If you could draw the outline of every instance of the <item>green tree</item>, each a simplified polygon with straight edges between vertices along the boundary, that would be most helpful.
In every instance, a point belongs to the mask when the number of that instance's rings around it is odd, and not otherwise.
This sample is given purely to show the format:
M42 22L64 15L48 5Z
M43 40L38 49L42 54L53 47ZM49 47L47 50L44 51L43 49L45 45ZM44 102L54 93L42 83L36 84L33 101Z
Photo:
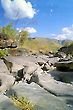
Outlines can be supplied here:
M14 42L16 38L16 30L14 28L13 30L12 23L11 23L6 26L2 28L2 33L6 35L8 39L12 39Z
M27 31L21 31L19 35L19 45L23 45L24 44L24 40L25 42L28 38L29 34Z

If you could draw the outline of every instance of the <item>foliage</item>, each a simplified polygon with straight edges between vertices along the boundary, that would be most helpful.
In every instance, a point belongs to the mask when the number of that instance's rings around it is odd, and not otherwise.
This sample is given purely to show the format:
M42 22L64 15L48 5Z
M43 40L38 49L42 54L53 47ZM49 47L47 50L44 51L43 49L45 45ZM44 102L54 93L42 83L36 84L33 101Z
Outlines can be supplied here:
M24 44L24 40L25 42L28 38L29 34L27 31L21 31L19 34L19 44L22 45Z
M34 105L28 101L25 97L22 97L12 96L11 99L14 105L22 110L34 110Z
M5 50L0 50L0 58L6 55L8 55L8 50L4 49Z
M42 51L42 53L48 53L50 51L54 52L58 50L60 47L60 45L54 42L49 40L50 39L40 38L36 38L34 39L28 39L23 43L22 47L29 51L33 52L34 53L39 53L37 52Z
M64 46L68 46L72 44L73 42L73 41L68 41L64 43Z
M48 53L50 51L54 52L58 50L61 46L60 44L55 41L50 40L45 38L37 38L33 39L31 38L27 38L29 37L29 33L26 31L17 32L12 26L11 22L10 24L9 24L6 26L2 28L1 26L0 28L0 32L6 35L7 38L15 42L19 48L25 48L28 52L37 53L41 52L44 53Z
M12 23L9 24L1 29L0 31L7 36L8 40L9 39L15 40L16 34L16 30L14 28L13 30Z

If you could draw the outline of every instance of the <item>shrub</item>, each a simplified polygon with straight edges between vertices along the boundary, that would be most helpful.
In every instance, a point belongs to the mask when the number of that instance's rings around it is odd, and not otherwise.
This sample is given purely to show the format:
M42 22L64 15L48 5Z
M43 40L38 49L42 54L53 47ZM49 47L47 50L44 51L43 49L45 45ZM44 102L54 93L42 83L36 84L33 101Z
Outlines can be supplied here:
M8 50L4 49L5 50L0 50L0 58L6 55L8 55Z

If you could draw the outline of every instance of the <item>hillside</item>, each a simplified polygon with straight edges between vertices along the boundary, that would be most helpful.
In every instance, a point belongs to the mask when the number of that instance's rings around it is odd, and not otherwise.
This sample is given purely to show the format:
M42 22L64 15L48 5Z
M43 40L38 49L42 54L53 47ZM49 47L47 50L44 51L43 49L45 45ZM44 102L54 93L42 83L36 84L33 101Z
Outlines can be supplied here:
M66 46L70 45L73 41L71 40L58 40L58 43L64 46Z
M25 40L23 45L22 48L24 48L29 51L35 53L41 52L44 53L48 53L50 51L54 52L58 50L61 46L59 43L51 39L45 38L36 38L32 39L28 38L30 39Z
M59 49L60 52L64 52L64 53L73 55L73 42L70 42L70 43L63 47Z

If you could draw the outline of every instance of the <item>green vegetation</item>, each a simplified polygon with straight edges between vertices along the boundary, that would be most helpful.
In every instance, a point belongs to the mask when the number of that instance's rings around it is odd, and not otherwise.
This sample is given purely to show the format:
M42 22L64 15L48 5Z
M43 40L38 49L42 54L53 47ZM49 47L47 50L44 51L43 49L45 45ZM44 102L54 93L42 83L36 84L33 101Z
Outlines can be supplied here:
M72 42L66 46L67 48L67 49L66 53L69 54L73 55L73 42Z
M29 52L34 53L40 53L38 52L44 53L48 53L50 51L54 52L58 50L61 46L59 43L53 40L45 38L33 38L35 39L29 38L29 33L27 31L23 31L19 32L17 31L13 28L11 23L9 24L8 25L4 27L0 27L0 33L4 34L7 38L9 42L15 42L19 48L23 48ZM3 41L3 43L6 41L2 40L0 38L1 43Z
M14 42L16 38L16 30L14 28L13 30L12 23L11 23L6 26L0 29L0 32L4 34L5 34L8 39L12 39Z
M73 43L73 41L65 41L63 45L66 46L68 46Z
M68 50L69 52L67 53L71 53L69 54L73 55L73 41L68 47L69 49Z
M35 106L26 99L28 98L22 97L13 96L12 95L11 100L15 106L21 109L22 110L35 110L34 107Z
M19 46L22 46L24 44L24 40L25 42L28 38L29 34L27 31L21 31L19 34L18 38L19 42Z
M4 49L5 50L0 50L0 58L6 55L8 55L8 50Z
M22 46L24 48L31 52L36 53L40 52L44 53L48 53L50 51L54 52L58 50L58 49L62 46L57 43L48 39L44 38L36 38L34 39L29 39L25 40Z

